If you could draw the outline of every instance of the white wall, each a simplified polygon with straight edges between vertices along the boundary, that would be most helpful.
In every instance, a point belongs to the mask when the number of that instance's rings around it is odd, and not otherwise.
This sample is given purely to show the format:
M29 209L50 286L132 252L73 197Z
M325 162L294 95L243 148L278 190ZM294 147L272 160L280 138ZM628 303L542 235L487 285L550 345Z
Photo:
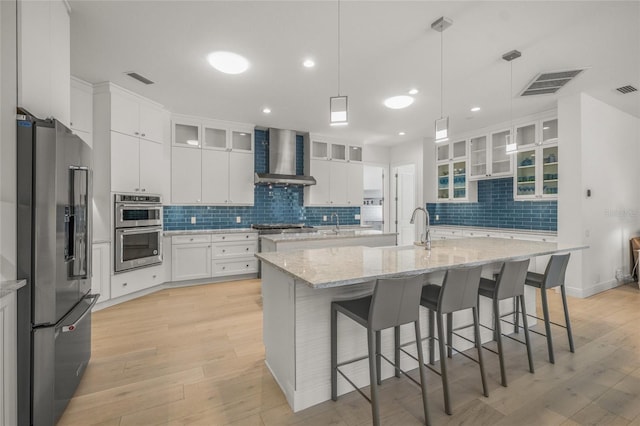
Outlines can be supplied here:
M585 94L581 94L561 99L558 104L559 128L560 183L558 209L558 238L561 243L583 243L591 247L578 255L573 254L568 273L567 291L575 296L586 297L617 285L616 272L629 273L629 238L640 234L640 201L638 194L639 177L636 171L640 154L640 119L632 116ZM591 190L591 196L587 197L587 190Z
M363 149L363 162L366 163L385 164L389 164L390 154L391 148L384 146L370 145L366 145Z
M39 118L54 117L70 128L70 18L65 3L61 0L45 0L41 1L18 1L19 25L19 75L18 104Z
M0 1L0 280L10 280L16 278L16 139L16 124L15 120L16 98L16 2Z

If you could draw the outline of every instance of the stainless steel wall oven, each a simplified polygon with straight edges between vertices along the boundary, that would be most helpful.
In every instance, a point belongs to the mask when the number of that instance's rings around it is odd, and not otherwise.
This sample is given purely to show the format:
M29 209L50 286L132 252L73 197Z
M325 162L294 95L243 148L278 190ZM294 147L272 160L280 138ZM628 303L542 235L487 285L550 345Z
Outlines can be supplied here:
M115 272L122 272L138 268L161 264L163 259L162 242L162 201L160 196L150 195L138 195L116 194L114 211L115 241L114 248Z

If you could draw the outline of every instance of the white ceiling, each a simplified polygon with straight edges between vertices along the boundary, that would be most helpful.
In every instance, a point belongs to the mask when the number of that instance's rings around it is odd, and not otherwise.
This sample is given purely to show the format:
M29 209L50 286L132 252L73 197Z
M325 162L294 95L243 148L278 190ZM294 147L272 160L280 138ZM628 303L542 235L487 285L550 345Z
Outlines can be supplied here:
M440 34L430 29L431 22L444 14L455 22L444 34L444 114L449 115L452 134L459 133L509 120L509 64L500 57L512 48L522 51L522 57L513 62L513 92L518 93L539 72L588 67L587 71L554 95L513 99L513 115L517 117L555 108L558 97L583 91L640 118L640 92L622 95L613 89L630 84L640 89L640 2L576 1L433 2L429 1L341 1L341 93L349 96L349 127L333 128L328 125L328 97L337 95L337 1L115 1L71 0L71 74L93 83L111 81L165 105L171 112L251 123L266 127L279 127L356 139L365 143L392 144L433 136L433 123L440 113ZM246 56L252 64L248 72L240 75L225 75L208 66L206 55L213 50L230 50ZM414 87L420 90L413 105L403 110L389 110L381 104L386 97L403 94ZM147 87L122 74L128 71L136 71L156 83ZM305 70L301 64L305 57L312 57L318 66ZM268 116L261 112L266 105L274 111ZM476 114L468 110L476 105L483 109Z

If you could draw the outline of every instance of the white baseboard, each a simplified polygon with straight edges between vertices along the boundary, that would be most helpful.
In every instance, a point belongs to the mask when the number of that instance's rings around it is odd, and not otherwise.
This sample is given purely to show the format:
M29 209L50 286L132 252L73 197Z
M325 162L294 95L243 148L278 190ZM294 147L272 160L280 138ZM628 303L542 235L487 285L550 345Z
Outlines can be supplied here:
M607 290L623 285L625 283L618 282L615 278L607 281L601 282L587 288L581 288L565 286L567 295L574 297L581 298L586 298Z

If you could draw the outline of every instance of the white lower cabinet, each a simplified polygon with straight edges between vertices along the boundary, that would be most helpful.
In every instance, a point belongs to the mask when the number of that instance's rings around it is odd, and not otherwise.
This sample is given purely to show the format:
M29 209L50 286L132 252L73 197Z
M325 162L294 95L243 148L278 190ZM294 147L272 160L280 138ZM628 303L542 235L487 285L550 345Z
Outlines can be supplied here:
M162 284L164 281L163 265L159 265L140 269L113 275L111 278L111 298L115 298L119 297L142 290Z
M111 246L107 241L106 243L98 243L92 245L92 279L91 292L94 294L100 294L99 302L103 302L111 298L110 274L111 270L111 258L110 254Z
M17 401L16 397L17 387L17 355L16 351L17 343L17 293L13 292L0 299L0 396L0 424L5 425L13 425L17 424Z
M172 256L171 260L172 264L172 281L180 281L207 278L211 277L211 235L183 235L172 237Z
M244 274L257 273L258 269L258 262L254 255L257 251L258 239L257 233L251 232L246 233L214 234L212 237L212 275L215 277Z

